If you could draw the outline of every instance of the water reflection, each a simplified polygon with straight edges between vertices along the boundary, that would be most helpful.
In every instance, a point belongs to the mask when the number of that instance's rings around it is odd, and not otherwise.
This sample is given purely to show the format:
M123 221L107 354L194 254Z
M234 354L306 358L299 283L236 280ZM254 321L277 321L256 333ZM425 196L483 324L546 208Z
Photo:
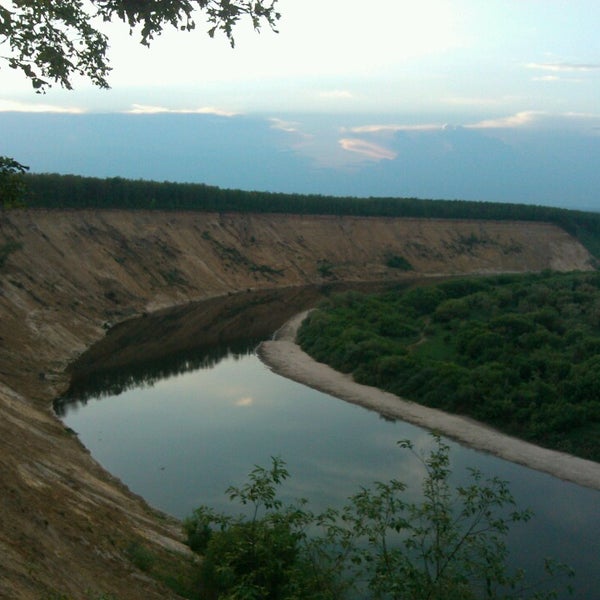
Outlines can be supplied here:
M124 356L136 356L135 350L123 344L123 340L143 341L149 349L155 345L157 332L166 327L193 346L191 354L177 347L172 364L153 358L168 378L163 379L147 365L128 370L116 388L120 394L80 392L87 403L83 409L81 400L62 404L64 422L78 433L95 458L155 506L181 518L203 503L225 511L230 509L223 492L231 484L240 485L254 464L268 465L271 456L282 456L293 476L285 490L286 498L307 497L314 510L341 504L362 485L395 477L405 482L416 500L423 472L417 460L395 446L398 439L410 438L415 446L425 452L432 444L428 432L408 424L386 420L363 408L346 403L271 373L252 352L256 337L235 344L230 325L216 321L217 306L196 306L199 329L166 313L157 320L144 319L153 326L134 335L122 329L119 341L109 341L119 353L95 349L96 357L82 360L89 368L103 356L113 363L104 373L118 372L116 365L125 363ZM599 598L600 580L597 567L600 556L600 528L599 493L451 443L454 483L464 481L466 467L478 467L485 473L507 479L520 507L531 507L536 515L531 523L513 528L509 537L514 562L537 574L543 557L548 555L572 565L578 571L578 599ZM271 323L264 338L284 321L268 303L254 302L248 315L238 310L237 298L226 309L240 330L253 334L263 327L262 321ZM281 297L274 300L287 315L300 311L300 305ZM221 339L223 344L202 349L202 327L210 339ZM166 339L164 346L174 348L178 345ZM185 365L200 367L187 373Z
M224 358L240 358L252 353L257 345L263 338L256 338L214 347L199 347L192 350L177 352L168 356L137 364L130 365L125 368L110 368L92 372L81 378L74 379L67 394L57 400L54 404L55 413L63 418L68 412L86 404L91 399L100 399L120 395L132 389L152 387L160 381L167 380L192 371L215 368Z
M158 311L144 317L124 322L111 329L105 338L88 350L70 366L71 384L69 391L55 403L55 411L61 416L65 415L66 404L85 401L90 398L116 395L133 388L153 386L157 381L197 369L211 367L230 354L247 353L260 341L267 338L293 315L316 304L331 294L349 289L369 291L403 287L415 283L408 280L404 283L335 284L287 288L275 290L250 291Z

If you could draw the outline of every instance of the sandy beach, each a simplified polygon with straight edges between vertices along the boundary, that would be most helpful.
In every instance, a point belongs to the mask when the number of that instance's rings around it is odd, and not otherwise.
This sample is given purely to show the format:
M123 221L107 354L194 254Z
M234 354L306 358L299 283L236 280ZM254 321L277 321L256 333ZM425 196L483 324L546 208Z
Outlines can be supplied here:
M584 486L600 490L600 463L582 459L563 453L546 449L501 433L475 420L422 406L376 388L356 383L351 376L341 373L322 363L318 363L305 353L295 342L297 330L307 313L303 312L288 321L275 335L272 340L263 342L257 350L259 358L276 373L341 399L373 410L387 417L399 419L441 434L468 446Z

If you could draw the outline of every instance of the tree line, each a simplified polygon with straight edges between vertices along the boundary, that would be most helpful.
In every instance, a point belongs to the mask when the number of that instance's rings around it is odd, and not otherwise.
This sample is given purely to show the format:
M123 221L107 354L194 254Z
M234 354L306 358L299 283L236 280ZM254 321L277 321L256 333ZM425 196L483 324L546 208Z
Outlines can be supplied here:
M29 189L25 198L26 206L40 208L67 208L184 210L214 212L248 212L397 217L501 220L516 220L554 223L576 237L595 257L600 258L600 213L589 212L526 204L409 198L373 197L346 197L249 191L222 188L196 183L159 182L146 180L131 180L119 177L107 178L96 178L71 175L45 174L28 174L23 177Z

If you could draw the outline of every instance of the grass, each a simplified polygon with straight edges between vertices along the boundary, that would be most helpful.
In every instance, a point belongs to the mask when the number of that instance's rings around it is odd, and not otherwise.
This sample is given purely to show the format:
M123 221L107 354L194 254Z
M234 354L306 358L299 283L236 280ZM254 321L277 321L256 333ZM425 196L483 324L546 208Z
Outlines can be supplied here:
M125 552L127 557L134 566L156 580L162 583L178 595L191 600L200 600L197 582L198 567L195 557L189 558L173 552L154 553L144 544L137 540L130 543Z

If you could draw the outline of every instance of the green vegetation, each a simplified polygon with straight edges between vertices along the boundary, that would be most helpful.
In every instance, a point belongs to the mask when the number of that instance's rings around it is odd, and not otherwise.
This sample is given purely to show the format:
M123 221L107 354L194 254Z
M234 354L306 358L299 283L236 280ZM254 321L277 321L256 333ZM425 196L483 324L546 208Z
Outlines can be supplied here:
M308 318L299 331L299 342L309 354L343 372L351 373L358 382L378 387L408 399L446 411L468 415L524 439L600 462L600 273L547 274L452 280L436 285L415 287L406 291L376 295L349 293L330 299Z
M197 561L186 557L182 557L180 553L164 551L157 553L153 552L143 541L134 540L124 550L124 554L133 567L143 572L145 576L150 577L160 582L179 596L193 600L199 600L203 597L198 595L197 584Z
M128 547L126 553L130 561L139 569L145 572L149 572L152 568L156 561L155 557L146 546L137 541L134 541Z
M478 470L470 470L470 484L453 489L449 482L449 448L435 436L436 445L427 457L417 454L409 442L400 442L400 446L414 453L423 468L422 501L412 503L405 500L406 485L399 481L377 482L353 495L341 510L329 509L318 515L309 511L304 500L285 505L276 491L289 475L282 460L274 457L270 470L258 466L251 472L247 484L226 490L230 500L238 502L247 514L235 517L215 512L207 507L199 507L184 524L190 546L203 555L199 575L199 596L208 599L315 600L373 599L412 600L467 600L477 598L553 598L554 591L549 589L549 580L572 574L567 567L546 562L547 581L527 582L523 571L510 572L506 565L507 551L505 539L511 524L530 519L530 512L517 509L506 483L498 478L485 479Z
M227 246L217 240L207 231L203 231L201 237L210 242L214 250L227 265L232 266L239 266L247 268L249 271L261 274L268 278L275 276L282 276L284 272L268 265L258 264L246 257L236 248L232 246Z
M24 180L24 175L29 168L21 164L12 158L4 156L0 156L0 210L6 210L21 207L27 190ZM7 239L3 244L0 244L0 269L4 266L9 256L16 251L22 248L21 243L11 239Z
M12 158L4 156L0 156L0 209L6 209L21 206L23 198L26 192L26 188L23 176L30 167L21 164Z
M31 207L52 208L99 208L181 210L228 212L282 213L430 218L541 221L554 223L576 237L596 258L600 258L600 214L532 205L484 202L429 200L410 198L356 198L258 192L222 189L202 184L188 184L112 178L104 179L52 174L29 174L25 177L29 190L27 205ZM474 237L464 239L464 244L471 246L484 241ZM520 248L512 248L516 253Z
M385 263L387 267L401 270L408 271L413 270L413 267L407 259L402 256L394 255L388 255L386 258Z
M317 264L317 270L320 276L324 278L331 278L335 277L334 272L334 265L326 260L320 260Z
M166 283L171 286L184 285L188 284L186 280L182 273L178 269L174 268L167 271L159 271Z
M102 22L121 21L128 26L130 35L139 34L139 42L147 46L167 28L172 27L179 31L193 31L196 27L196 20L207 23L210 38L221 31L234 46L234 30L240 19L249 20L256 31L264 24L274 29L280 16L274 6L277 0L188 0L141 2L137 0L92 0L88 2L57 0L50 2L40 2L36 0L22 0L0 5L0 42L3 46L0 63L20 71L36 91L45 91L55 83L71 90L73 77L83 76L96 86L102 88L108 88L107 78L111 69L108 58L109 38L97 25Z

